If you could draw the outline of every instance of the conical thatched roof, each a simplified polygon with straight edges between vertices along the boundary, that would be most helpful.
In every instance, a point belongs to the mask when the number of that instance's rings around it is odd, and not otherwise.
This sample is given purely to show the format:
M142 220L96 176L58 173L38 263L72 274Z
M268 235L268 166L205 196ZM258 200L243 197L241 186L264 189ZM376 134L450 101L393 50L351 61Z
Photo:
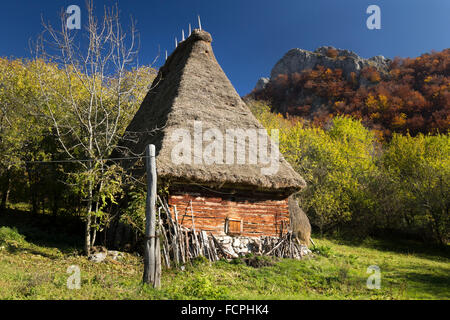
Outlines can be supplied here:
M213 53L211 45L212 39L209 33L199 30L194 30L191 36L179 44L160 70L140 108L127 128L127 137L135 135L136 141L132 142L125 138L121 146L127 147L131 152L125 152L125 155L142 154L147 144L155 144L158 177L178 182L191 182L211 186L236 187L285 192L297 191L305 186L305 182L280 155L279 169L276 174L266 175L262 173L260 164L209 164L174 164L171 151L178 142L173 140L173 134L178 129L186 129L193 132L194 121L200 121L204 131L214 127L224 133L231 128L252 129L264 129L241 99L218 63ZM155 134L146 134L156 128L161 128Z

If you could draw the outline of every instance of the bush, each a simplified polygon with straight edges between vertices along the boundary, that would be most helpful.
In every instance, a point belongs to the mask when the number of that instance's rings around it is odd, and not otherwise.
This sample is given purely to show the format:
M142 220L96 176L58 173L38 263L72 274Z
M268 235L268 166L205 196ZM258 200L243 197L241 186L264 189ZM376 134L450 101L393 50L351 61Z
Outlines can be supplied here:
M21 243L25 242L25 237L18 232L16 228L2 227L0 229L0 244L5 244L11 242Z
M331 247L327 246L316 246L312 249L311 250L312 252L326 257L330 257L332 255L332 251Z
M16 228L2 227L0 229L0 250L5 249L5 246L9 253L15 253L20 247L26 243L25 241L25 237L19 233L18 232Z
M395 134L386 149L382 159L382 164L390 179L391 196L389 200L397 204L393 213L398 218L394 220L394 227L405 231L412 230L426 238L445 244L450 239L450 217L448 213L450 205L450 136L441 134L434 136L420 134L413 138L409 134L404 136Z
M197 267L203 265L209 265L211 263L206 257L202 256L198 256L191 260L192 265L193 267Z
M145 234L145 217L146 195L146 191L141 188L131 187L131 190L127 191L128 199L127 207L123 209L120 216L120 220L121 222L129 225L141 235L141 236Z
M206 299L211 300L222 299L226 298L227 294L227 290L225 287L216 285L208 278L206 276L198 275L192 279L187 282L183 289L184 294L188 297L194 297L200 299Z

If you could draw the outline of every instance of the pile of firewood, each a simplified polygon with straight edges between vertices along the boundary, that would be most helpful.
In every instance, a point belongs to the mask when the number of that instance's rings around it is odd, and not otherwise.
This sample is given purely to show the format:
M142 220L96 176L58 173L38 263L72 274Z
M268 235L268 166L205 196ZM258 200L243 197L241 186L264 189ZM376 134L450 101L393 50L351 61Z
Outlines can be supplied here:
M269 238L263 239L262 247L263 249L263 255L270 255L283 258L302 259L306 254L306 247L302 246L298 241L293 235L292 232L287 232L286 234L277 239Z
M176 207L173 208L174 215L172 217L168 204L159 200L162 205L158 208L159 216L159 226L162 236L162 252L164 264L169 268L173 265L183 265L201 255L211 261L216 261L222 258L228 258L228 256L213 235L201 230L196 230L194 220L192 229L187 228L178 222L178 213Z

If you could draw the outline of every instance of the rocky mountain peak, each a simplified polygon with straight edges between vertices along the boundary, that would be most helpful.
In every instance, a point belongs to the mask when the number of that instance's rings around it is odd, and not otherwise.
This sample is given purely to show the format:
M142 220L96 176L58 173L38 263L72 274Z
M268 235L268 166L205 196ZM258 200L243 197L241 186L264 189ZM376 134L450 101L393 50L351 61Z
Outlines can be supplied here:
M290 50L276 63L271 72L270 80L274 80L279 74L287 74L300 73L304 70L309 69L313 69L319 65L332 69L341 69L345 77L350 78L352 71L358 77L361 70L366 67L375 67L382 73L386 72L391 60L381 56L377 56L367 59L361 57L354 52L349 50L335 48L331 46L322 46L313 51L296 48ZM258 79L257 89L262 89L269 82L264 78Z

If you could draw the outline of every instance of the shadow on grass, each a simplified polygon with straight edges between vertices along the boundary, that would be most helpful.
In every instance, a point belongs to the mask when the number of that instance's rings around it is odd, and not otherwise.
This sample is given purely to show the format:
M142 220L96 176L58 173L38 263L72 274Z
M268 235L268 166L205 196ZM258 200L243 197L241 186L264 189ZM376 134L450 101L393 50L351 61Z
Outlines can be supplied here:
M413 268L409 271L405 271L405 280L407 281L410 291L414 291L425 292L429 294L434 297L437 297L449 299L450 297L450 276L447 269L434 266L432 270L426 271L422 269L418 268Z
M323 239L331 240L337 243L353 247L364 247L389 252L405 254L411 254L425 258L440 261L443 259L450 259L450 245L442 245L427 243L414 239L403 238L397 235L389 235L385 234L378 237L355 238L349 237L338 237L328 236ZM323 238L313 234L313 240L315 236L318 239Z
M61 258L60 256L53 254L48 253L44 251L37 249L31 248L27 246L19 246L17 247L9 245L7 248L8 253L15 254L25 253L30 253L34 255L38 255L49 259L55 260Z
M29 212L11 209L4 212L0 212L0 226L6 226L12 228L16 228L19 233L23 235L28 243L43 247L57 247L61 252L70 253L83 247L83 235L84 233L83 224L77 217L53 216L40 214L34 215ZM18 248L10 250L26 250L30 252L35 249L26 248L24 249ZM44 256L48 255L42 251L32 252Z

